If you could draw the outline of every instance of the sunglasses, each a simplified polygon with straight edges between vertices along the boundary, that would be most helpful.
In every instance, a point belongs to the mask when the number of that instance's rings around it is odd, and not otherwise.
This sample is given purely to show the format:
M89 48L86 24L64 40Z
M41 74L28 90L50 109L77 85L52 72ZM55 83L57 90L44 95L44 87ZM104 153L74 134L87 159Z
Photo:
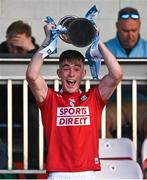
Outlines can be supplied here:
M135 20L139 19L140 18L139 14L135 13L122 13L124 14L120 14L119 17L120 19L124 19L125 20L129 18L131 18Z

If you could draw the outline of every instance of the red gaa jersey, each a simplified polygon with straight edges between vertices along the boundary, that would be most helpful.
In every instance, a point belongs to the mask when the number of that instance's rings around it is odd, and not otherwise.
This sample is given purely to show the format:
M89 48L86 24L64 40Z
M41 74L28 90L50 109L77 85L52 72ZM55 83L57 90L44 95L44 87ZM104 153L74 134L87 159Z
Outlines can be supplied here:
M73 94L62 92L56 92L49 88L48 91L47 96L43 103L39 104L41 110L43 126L44 126L45 134L47 142L48 149L47 162L47 172L74 172L92 170L100 170L99 154L98 153L99 146L98 142L101 117L102 112L105 102L103 102L98 89L98 86L97 86L86 92L71 93Z

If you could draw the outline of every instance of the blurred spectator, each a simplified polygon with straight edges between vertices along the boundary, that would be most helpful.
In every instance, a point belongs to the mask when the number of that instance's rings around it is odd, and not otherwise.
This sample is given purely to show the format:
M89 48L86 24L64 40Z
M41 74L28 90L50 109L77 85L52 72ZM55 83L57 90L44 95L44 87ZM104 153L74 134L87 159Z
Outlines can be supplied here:
M131 7L127 7L122 9L118 12L118 19L116 23L117 34L115 35L117 36L112 39L111 39L106 42L105 43L109 50L117 57L121 58L134 57L134 58L141 57L147 57L147 41L141 38L140 31L141 24L140 15L137 9L135 9Z
M8 28L6 32L6 41L2 42L0 45L0 53L5 53L20 54L24 54L33 53L37 50L39 46L36 44L35 39L36 38L32 37L31 26L30 28L29 24L22 22L24 21L19 20L12 23Z
M118 19L116 23L117 33L115 38L111 39L106 42L105 43L108 48L116 57L121 58L146 58L147 56L147 41L141 38L140 31L141 24L140 15L137 9L130 7L125 7L118 12ZM137 90L137 124L139 134L141 139L143 139L147 137L147 93L146 89L147 89L146 85L138 85ZM125 136L130 136L130 138L132 138L130 134L131 133L132 134L131 130L132 124L132 89L131 85L123 85L122 88L122 123ZM107 111L107 134L108 138L113 136L113 132L116 131L116 118L117 120L116 113L116 103L114 98L116 94L113 94L113 95L109 104L108 102Z
M0 45L0 53L11 54L15 54L16 56L14 57L17 57L17 55L21 55L34 54L40 46L36 44L35 39L32 35L32 30L29 24L26 23L21 20L17 20L19 21L16 21L11 24L10 25L6 31L6 41L2 42ZM29 130L28 128L29 138L29 150L28 148L29 154L29 164L28 162L29 169L37 169L39 166L39 160L38 153L39 145L38 138L39 130L38 128L39 124L38 107L36 106L36 102L29 88L28 95L29 96L28 101L29 105L28 112ZM22 126L23 116L23 110L22 108L23 100L22 85L13 85L13 123L21 124ZM6 91L2 90L6 87L0 87L2 89L1 92L2 97L3 97L7 96ZM26 177L31 178L35 178L36 176L31 175L27 175ZM0 119L3 119L3 116L7 117L4 114ZM4 103L6 104L6 100ZM2 106L1 109L3 108Z

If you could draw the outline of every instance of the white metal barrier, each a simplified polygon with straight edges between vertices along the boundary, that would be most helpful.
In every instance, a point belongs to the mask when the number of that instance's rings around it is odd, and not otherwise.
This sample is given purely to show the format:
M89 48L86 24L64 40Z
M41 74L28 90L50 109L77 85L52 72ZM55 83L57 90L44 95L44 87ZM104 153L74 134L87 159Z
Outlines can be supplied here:
M22 60L2 59L0 62L0 85L7 84L7 105L8 103L7 110L7 126L8 130L7 133L8 142L7 147L8 145L8 170L0 170L0 173L45 173L44 166L44 152L43 127L41 121L41 116L39 111L39 169L35 170L29 170L28 167L28 108L28 86L27 82L25 78L25 73L27 65L29 60L24 59ZM122 110L122 95L121 97L122 84L127 83L131 84L132 88L132 115L133 113L132 124L133 129L132 133L133 141L137 150L137 84L147 84L147 61L142 60L142 63L135 60L131 62L125 60L120 62L124 70L124 77L121 83L118 85L116 94L117 98L117 138L122 137L122 124L121 119L122 113L121 108ZM13 141L12 112L13 107L12 104L12 88L15 83L22 84L23 88L23 164L24 170L14 170L13 167L13 148L12 150ZM53 85L55 90L58 91L60 83L56 74L55 70L58 66L58 60L52 59L48 59L50 60L46 61L42 72L44 77L48 83L48 84ZM106 107L103 112L102 118L101 129L101 138L106 138ZM91 80L89 71L88 74L82 83L85 87L86 92L90 87L90 86L95 84L96 82ZM105 72L105 66L106 65L102 64L102 72L101 77ZM88 69L88 65L87 66Z

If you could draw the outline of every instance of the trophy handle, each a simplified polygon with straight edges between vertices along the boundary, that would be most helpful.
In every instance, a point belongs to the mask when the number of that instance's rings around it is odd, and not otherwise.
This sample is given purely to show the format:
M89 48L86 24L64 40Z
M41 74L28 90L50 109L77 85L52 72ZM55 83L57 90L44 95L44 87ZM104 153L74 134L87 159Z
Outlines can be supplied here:
M64 15L63 19L62 17L58 23L58 25L60 25L64 28L65 27L68 31L68 29L70 25L77 17L77 16L66 15L65 17ZM67 43L72 44L72 43L69 37L68 32L60 34L60 36L59 36L61 40L62 40Z

